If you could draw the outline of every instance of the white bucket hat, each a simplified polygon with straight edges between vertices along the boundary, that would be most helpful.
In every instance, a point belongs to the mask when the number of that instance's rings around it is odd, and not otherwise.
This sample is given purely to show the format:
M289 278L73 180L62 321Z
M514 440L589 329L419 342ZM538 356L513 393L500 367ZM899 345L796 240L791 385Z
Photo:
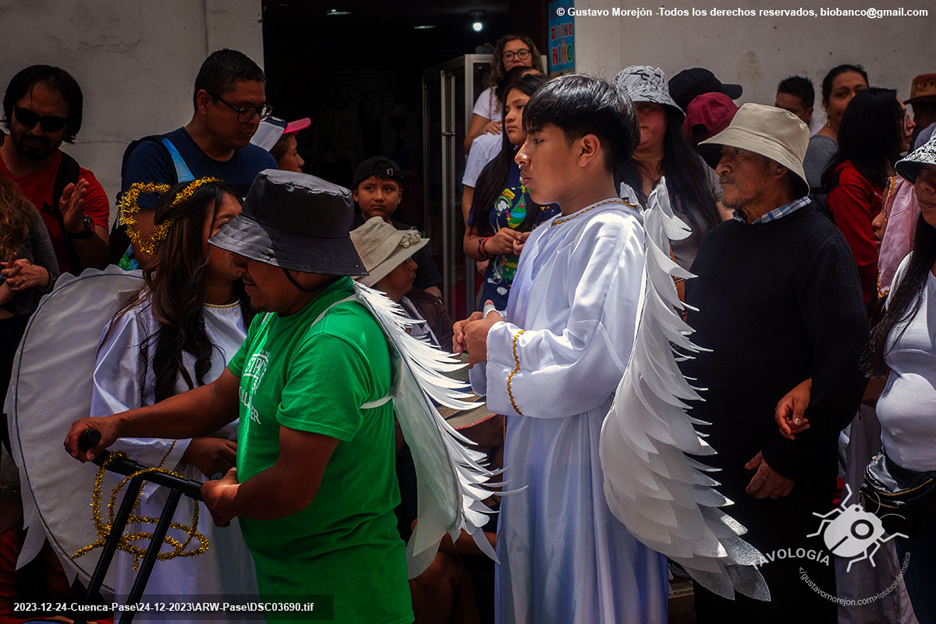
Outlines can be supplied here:
M620 91L627 94L633 102L649 102L672 107L685 117L685 113L672 98L669 92L667 76L661 69L655 67L634 65L626 68L618 73L611 83Z
M783 109L759 104L749 103L742 105L726 129L699 144L700 150L707 163L714 168L720 159L720 146L735 147L761 155L789 169L802 183L802 195L808 193L809 188L804 171L803 164L810 137L808 127L797 116Z
M914 184L918 175L923 166L936 166L936 134L929 141L909 154L904 158L897 162L895 167L897 174Z
M371 218L362 225L350 232L351 239L368 273L357 280L366 286L371 287L427 244L430 239L421 237L417 230L398 230L392 224L385 222L379 215Z

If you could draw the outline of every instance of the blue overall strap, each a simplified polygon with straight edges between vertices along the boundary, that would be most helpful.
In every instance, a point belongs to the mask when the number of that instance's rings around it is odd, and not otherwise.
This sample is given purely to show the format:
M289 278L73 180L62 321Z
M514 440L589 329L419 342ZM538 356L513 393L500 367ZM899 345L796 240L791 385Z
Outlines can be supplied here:
M160 142L165 146L169 153L176 171L177 182L187 182L195 180L194 176L181 155L175 146L167 137L163 137Z

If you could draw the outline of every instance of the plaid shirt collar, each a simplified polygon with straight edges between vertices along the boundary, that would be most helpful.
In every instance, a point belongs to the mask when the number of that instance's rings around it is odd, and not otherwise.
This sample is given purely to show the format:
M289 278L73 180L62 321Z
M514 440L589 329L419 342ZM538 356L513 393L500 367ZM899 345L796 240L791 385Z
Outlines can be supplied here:
M794 212L799 209L808 205L811 201L807 195L802 198L792 201L777 208L767 213L750 223L752 225L760 223L764 223L777 220ZM732 213L734 219L743 223L747 223L745 214L741 210L736 210Z

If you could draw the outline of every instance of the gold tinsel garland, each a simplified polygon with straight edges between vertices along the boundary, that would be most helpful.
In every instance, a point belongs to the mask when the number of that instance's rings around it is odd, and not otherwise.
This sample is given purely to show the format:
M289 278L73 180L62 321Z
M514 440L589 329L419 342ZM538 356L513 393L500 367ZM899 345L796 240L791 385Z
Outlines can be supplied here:
M101 504L103 480L109 466L115 459L128 457L124 452L111 452L96 474L91 503L95 527L98 537L93 543L80 549L69 558L76 559L104 545L113 527L116 499L121 489L135 476L156 472L184 478L177 473L161 468L162 460L158 467L144 469L122 479L112 492L107 506L108 518L104 521L101 514ZM208 539L197 530L200 509L197 501L193 500L193 514L191 526L176 522L170 522L170 527L186 534L187 538L182 543L167 534L163 541L173 549L171 551L157 554L157 559L163 561L180 557L195 557L207 551L209 547ZM131 554L134 558L133 569L136 569L141 559L146 555L147 549L136 546L133 542L152 539L152 532L141 531L120 536L117 548ZM127 523L158 524L159 518L131 514ZM194 538L200 545L192 550L185 550ZM134 506L139 505L139 494ZM159 549L161 545L148 544Z
M145 241L140 233L131 227L137 223L136 215L141 209L138 203L139 194L156 194L161 195L167 192L171 188L169 184L146 183L138 182L132 184L122 196L120 203L120 218L122 223L126 228L127 234L131 242L140 248L143 252L152 257L161 241L165 239L174 222L170 220L154 225L152 237L149 241ZM212 177L204 177L191 182L175 196L170 208L190 198L199 187L207 183L219 181L219 179Z

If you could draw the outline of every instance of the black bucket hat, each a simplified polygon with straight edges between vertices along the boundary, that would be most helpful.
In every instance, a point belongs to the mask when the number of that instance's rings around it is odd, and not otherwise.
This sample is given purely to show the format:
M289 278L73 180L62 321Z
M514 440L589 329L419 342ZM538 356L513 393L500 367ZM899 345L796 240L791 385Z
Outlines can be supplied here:
M269 169L260 172L251 186L240 214L209 239L209 243L217 247L266 264L300 272L346 276L365 276L367 272L349 236L353 215L351 192L345 188L307 174Z

